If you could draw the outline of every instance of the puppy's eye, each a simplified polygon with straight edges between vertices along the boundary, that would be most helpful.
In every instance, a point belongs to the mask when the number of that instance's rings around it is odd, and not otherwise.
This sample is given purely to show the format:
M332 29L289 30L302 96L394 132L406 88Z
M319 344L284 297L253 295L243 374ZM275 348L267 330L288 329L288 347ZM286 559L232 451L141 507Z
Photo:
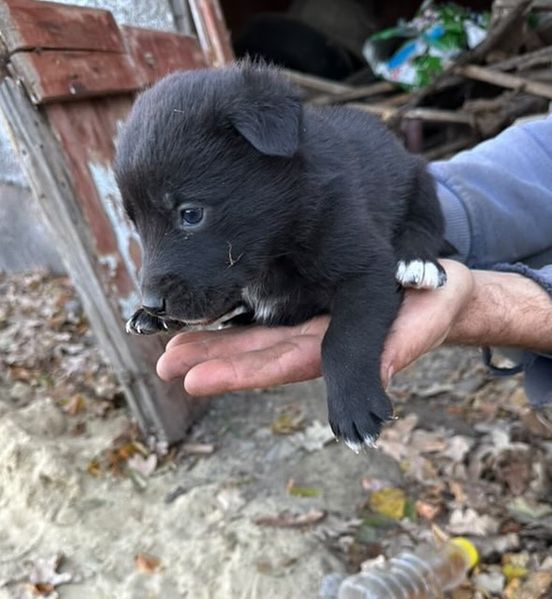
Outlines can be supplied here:
M204 215L204 209L200 207L181 207L179 213L180 219L180 223L182 227L192 227L200 224L203 219Z

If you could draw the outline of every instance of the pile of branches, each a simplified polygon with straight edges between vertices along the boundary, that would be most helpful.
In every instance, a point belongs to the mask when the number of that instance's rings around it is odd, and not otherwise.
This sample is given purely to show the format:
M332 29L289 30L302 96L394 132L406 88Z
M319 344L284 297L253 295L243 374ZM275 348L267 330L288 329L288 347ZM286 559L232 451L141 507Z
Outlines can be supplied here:
M409 92L390 82L380 81L356 87L296 73L288 72L289 77L301 86L307 94L307 101L317 105L346 104L377 115L402 136L409 150L422 154L429 160L444 158L495 135L518 119L549 112L552 99L552 45L547 45L530 25L530 15L549 15L552 23L552 0L494 0L491 27L483 42L460 56L428 85L422 89Z

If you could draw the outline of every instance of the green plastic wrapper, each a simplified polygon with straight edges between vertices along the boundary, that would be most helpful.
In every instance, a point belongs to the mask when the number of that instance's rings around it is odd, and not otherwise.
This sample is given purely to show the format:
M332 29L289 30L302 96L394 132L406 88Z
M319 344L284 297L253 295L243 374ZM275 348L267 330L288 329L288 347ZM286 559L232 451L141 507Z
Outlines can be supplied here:
M407 89L415 89L425 87L456 58L469 49L473 48L483 41L489 28L490 14L475 12L452 3L437 4L430 0L425 0L411 22L400 21L397 26L377 33L367 39L363 49L364 56L374 73L382 78L399 84Z

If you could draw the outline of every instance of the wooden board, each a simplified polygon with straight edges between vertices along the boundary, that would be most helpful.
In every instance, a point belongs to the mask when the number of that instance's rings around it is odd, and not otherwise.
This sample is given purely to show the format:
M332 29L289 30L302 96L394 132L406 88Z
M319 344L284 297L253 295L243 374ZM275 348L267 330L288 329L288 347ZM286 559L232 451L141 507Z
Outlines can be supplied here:
M83 187L82 180L72 178L65 157L53 136L48 120L31 105L24 92L12 79L6 78L0 86L0 107L8 123L30 185L56 242L57 247L74 284L78 289L93 330L105 354L120 380L135 418L152 443L163 449L170 443L182 438L193 419L206 405L205 401L192 400L186 396L180 383L168 384L162 382L155 375L154 364L162 349L162 340L158 338L131 338L124 332L124 297L114 292L112 278L118 274L117 262L124 261L121 255L102 255L96 251L97 241L80 204L75 198L74 189L78 189L82 198L91 186L96 188L96 202L101 206L100 195L105 191L97 181L95 185L89 181ZM108 270L113 264L115 275ZM86 151L91 155L94 149L90 148Z
M221 6L219 0L188 0L195 28L197 32L200 45L209 64L216 66L222 66L234 60L235 57L230 39L230 34L226 27Z
M9 53L30 48L52 49L91 50L109 52L125 52L123 40L113 17L109 11L71 6L56 3L28 0L6 0L0 3L0 30L2 39Z
M116 137L137 92L172 70L198 68L212 64L195 37L133 28L117 28L109 13L26 0L0 0L0 34L7 47L4 57L7 74L0 85L0 107L17 146L24 170L70 276L80 294L93 331L122 384L133 414L148 438L161 447L182 439L188 427L207 404L207 400L192 399L185 394L181 382L165 384L155 375L155 363L162 351L164 339L160 336L143 338L126 335L124 321L139 304L138 270L140 263L139 240L124 212L111 167ZM219 30L224 25L220 18L216 25ZM210 0L209 6L217 6L216 0Z
M95 96L133 92L142 86L142 82L127 54L81 51L50 51L41 53L33 52L18 52L10 58L11 70L21 80L35 105L60 101L68 101Z
M139 82L139 87L144 87L153 83L170 72L176 70L187 70L209 66L196 37L180 35L133 27L123 27L122 32L125 40L125 44L132 61L135 74Z

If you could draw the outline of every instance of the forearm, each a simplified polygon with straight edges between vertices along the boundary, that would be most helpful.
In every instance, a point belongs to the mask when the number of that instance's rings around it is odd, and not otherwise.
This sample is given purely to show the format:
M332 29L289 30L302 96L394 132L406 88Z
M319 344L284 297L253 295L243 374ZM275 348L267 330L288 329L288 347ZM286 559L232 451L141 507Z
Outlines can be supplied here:
M552 297L535 282L519 274L474 270L473 274L474 280L474 288L470 299L453 324L445 342L451 344L487 346L518 347L548 353L552 352Z

